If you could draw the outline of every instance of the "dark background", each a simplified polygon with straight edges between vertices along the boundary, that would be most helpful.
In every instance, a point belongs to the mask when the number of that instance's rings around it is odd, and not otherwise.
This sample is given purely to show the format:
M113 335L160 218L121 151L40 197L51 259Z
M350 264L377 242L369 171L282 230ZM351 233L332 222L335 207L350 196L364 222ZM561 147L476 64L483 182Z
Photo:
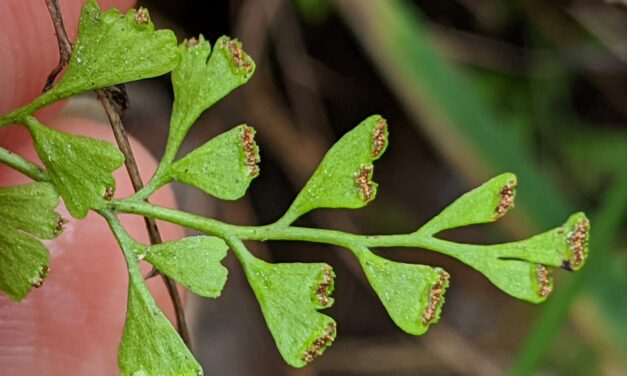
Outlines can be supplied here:
M174 29L180 40L200 33L212 41L225 34L238 38L256 62L257 70L251 81L206 112L192 130L183 149L188 151L240 122L256 127L262 157L261 176L254 180L247 196L237 202L221 203L195 189L178 185L180 208L237 224L265 224L281 216L331 144L370 114L379 113L390 123L390 148L376 166L375 177L380 186L377 200L362 210L320 210L298 222L304 225L341 229L359 233L400 233L414 230L465 191L503 171L518 173L520 198L515 211L496 224L456 230L446 235L455 241L487 243L520 239L562 224L569 213L584 210L592 219L591 261L580 274L556 271L553 297L540 307L514 300L491 285L482 275L448 257L417 249L385 249L386 258L442 266L453 275L441 321L422 337L408 336L393 325L352 256L345 250L317 245L286 242L248 244L256 255L270 261L325 261L334 266L337 276L334 306L326 312L338 321L338 338L333 347L309 367L296 371L282 362L237 260L231 255L226 262L231 276L221 297L216 300L191 299L190 310L196 353L209 375L498 375L512 369L546 375L627 375L627 254L626 249L627 139L627 8L618 1L413 1L305 0L139 1L148 8L157 26ZM128 85L132 108L125 118L130 130L159 157L165 143L172 99L169 77Z

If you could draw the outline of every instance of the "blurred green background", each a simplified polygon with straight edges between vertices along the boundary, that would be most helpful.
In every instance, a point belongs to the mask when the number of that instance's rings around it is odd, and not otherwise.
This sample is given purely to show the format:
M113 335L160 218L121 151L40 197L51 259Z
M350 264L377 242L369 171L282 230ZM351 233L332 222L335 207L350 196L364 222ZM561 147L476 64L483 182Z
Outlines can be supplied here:
M231 277L220 300L191 299L191 314L195 336L195 350L208 374L239 375L627 375L627 10L624 1L502 1L291 0L171 1L145 0L138 3L149 8L157 25L174 29L180 39L201 33L213 41L224 33L240 39L259 67L252 80L206 113L192 131L185 148L189 150L217 134L245 121L257 129L262 156L261 173L246 198L234 203L219 203L190 187L177 186L182 209L240 224L267 223L280 217L332 142L370 114L380 113L390 121L390 149L378 164L375 176L380 185L379 196L368 208L357 211L320 211L304 219L301 223L362 233L395 233L414 230L462 193L501 172L512 171L520 177L516 210L498 223L450 232L447 236L458 241L482 243L520 239L561 224L569 213L585 210L592 221L590 261L581 273L555 272L556 286L548 302L537 307L505 296L478 273L452 259L420 250L390 249L384 254L392 259L443 266L453 275L441 321L422 337L407 336L394 326L366 281L357 263L347 252L311 244L289 243L251 244L251 250L268 261L327 261L337 269L336 303L329 313L339 322L338 341L326 354L305 370L293 370L281 361L251 292L235 259L227 260ZM126 117L129 129L159 156L165 143L172 96L168 78L128 85L132 106Z

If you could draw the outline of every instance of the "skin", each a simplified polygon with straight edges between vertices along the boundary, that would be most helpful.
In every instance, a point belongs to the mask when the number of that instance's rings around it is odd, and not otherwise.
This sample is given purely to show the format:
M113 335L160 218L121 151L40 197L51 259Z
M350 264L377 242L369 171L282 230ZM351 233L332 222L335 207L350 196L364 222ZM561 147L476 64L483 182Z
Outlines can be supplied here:
M119 373L117 366L117 347L122 332L126 307L127 276L124 261L119 249L104 220L92 212L82 221L73 220L62 204L58 209L69 221L62 236L53 241L45 241L51 253L51 270L43 286L34 290L20 304L11 301L0 292L0 372L14 375L114 375ZM19 1L3 0L0 4L0 46L2 66L0 73L0 113L6 113L30 101L40 93L48 74L58 61L58 50L53 28L44 1ZM38 114L41 121L56 129L75 134L85 135L115 143L109 125L76 118L64 118L54 115L63 104L56 104ZM22 127L11 126L0 129L0 145L39 164L30 136ZM81 0L62 0L61 5L67 31L71 39L75 38ZM138 142L131 140L142 176L147 179L155 169L157 163ZM156 299L169 317L173 317L171 304L160 278L154 278L147 282ZM123 215L122 221L133 237L142 242L149 242L142 218ZM0 164L0 186L29 183L29 179ZM116 197L126 197L133 191L125 169L121 168L115 174L117 185ZM160 227L164 240L180 238L183 234L181 228L161 222ZM174 206L173 192L163 189L153 195L151 200L165 206ZM132 0L99 0L102 9L114 6L126 10L134 4Z

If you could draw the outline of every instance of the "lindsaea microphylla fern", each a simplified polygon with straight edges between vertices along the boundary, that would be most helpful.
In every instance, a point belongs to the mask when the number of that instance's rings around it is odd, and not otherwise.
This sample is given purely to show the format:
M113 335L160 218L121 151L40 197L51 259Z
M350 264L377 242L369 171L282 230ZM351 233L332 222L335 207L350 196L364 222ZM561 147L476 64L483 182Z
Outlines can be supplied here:
M374 164L384 153L388 144L388 125L382 116L371 115L333 145L285 214L273 224L258 226L238 226L151 204L146 201L157 189L175 180L191 185L219 199L234 200L243 196L252 180L259 175L259 155L254 128L242 124L214 138L183 157L175 159L183 140L201 113L252 77L256 65L236 40L221 36L212 47L202 36L183 41L179 46L172 31L155 29L145 8L122 14L113 8L102 13L95 1L88 1L82 9L78 36L66 72L56 85L26 106L0 118L0 126L19 122L30 131L44 169L0 147L0 160L36 181L30 184L0 188L0 289L15 301L23 300L32 288L43 286L49 266L49 255L41 240L61 236L65 220L55 210L61 198L72 216L81 220L91 210L105 218L119 243L128 267L129 280L127 317L119 348L119 365L123 375L200 375L201 367L149 294L137 264L143 259L197 295L217 299L227 279L227 269L220 263L230 249L238 257L279 351L286 362L295 367L304 367L333 343L338 329L334 320L320 311L333 305L334 271L326 263L267 263L248 251L243 241L287 240L326 243L347 249L358 259L369 282L395 324L408 334L421 335L439 320L450 276L443 268L395 262L373 253L372 249L391 247L420 248L449 255L476 269L508 295L533 303L544 302L553 288L550 271L557 267L575 271L582 267L588 255L589 222L583 213L573 214L559 227L521 241L491 245L460 244L437 237L444 230L496 221L513 207L517 180L513 173L500 174L459 198L428 222L412 233L393 235L360 235L325 229L294 226L293 221L316 208L361 208L376 198L377 185L373 180ZM42 107L80 93L160 75L170 72L175 96L165 154L149 183L132 197L114 199L115 181L111 174L124 163L124 157L117 148L106 142L56 131L39 122L32 114ZM142 244L131 238L117 218L122 213L146 216L201 231L204 235L153 245Z

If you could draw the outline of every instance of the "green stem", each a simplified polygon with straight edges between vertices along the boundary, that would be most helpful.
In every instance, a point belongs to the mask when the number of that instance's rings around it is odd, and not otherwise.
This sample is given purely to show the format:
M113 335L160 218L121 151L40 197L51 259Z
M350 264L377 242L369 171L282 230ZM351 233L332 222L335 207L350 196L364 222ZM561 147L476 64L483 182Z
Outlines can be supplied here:
M224 238L235 237L242 240L256 240L260 241L273 240L297 240L338 245L343 247L350 248L356 243L362 243L367 237L333 230L312 228L294 227L287 227L274 225L258 226L238 226L225 223L219 221L172 209L165 208L134 200L123 200L110 202L111 207L119 212L141 215L174 223L193 229Z
M0 127L7 125L23 122L21 120L26 117L33 114L38 110L63 98L53 90L49 90L31 102L24 106L10 113L0 117Z
M120 212L145 216L177 224L225 239L231 239L265 241L270 240L301 241L330 244L346 248L353 251L361 247L414 247L427 249L449 255L453 257L458 257L463 253L471 251L472 246L468 245L453 243L417 233L394 235L360 235L327 229L286 226L275 224L260 226L238 226L176 210L162 207L135 200L115 200L110 203L110 207Z
M145 201L157 190L167 183L171 182L170 176L165 173L166 171L165 169L161 169L161 164L149 182L128 199L135 201Z
M292 204L284 214L284 215L277 220L274 224L278 226L284 227L289 226L300 217L300 216L304 214L299 211L296 210L293 204Z
M49 179L48 173L40 168L40 167L18 155L4 148L0 147L0 162L1 162L11 167L27 176L32 179L36 181L48 181Z
M135 200L125 199L127 200L115 200L110 203L111 208L120 212L145 216L173 223L226 239L232 237L244 240L267 241L267 240L300 241L330 244L346 248L353 251L360 247L376 248L399 247L421 248L440 253L459 259L466 259L468 254L477 254L486 247L470 244L457 243L436 238L420 231L406 234L382 235L359 235L328 229L287 226L277 223L261 226L238 226L173 209L166 208ZM493 245L494 252L499 252L498 245Z
M224 239L232 250L242 265L248 277L249 270L249 266L257 260L247 248L241 240L235 236L229 235Z
M107 222L111 230L119 244L124 254L127 263L137 263L138 259L137 258L138 249L143 247L133 239L132 239L123 226L114 212L110 210L100 210L98 212Z
M155 172L148 183L139 191L133 197L134 199L145 200L153 193L162 186L170 182L171 178L167 171L170 166L175 160L177 154L187 133L172 133L176 129L190 129L197 117L191 118L181 117L181 112L177 110L177 103L175 98L173 106L171 119L170 120L169 132L164 153Z
M124 228L116 214L110 210L99 210L98 212L107 222L119 245L127 265L129 280L129 284L133 284L138 288L146 289L148 293L139 265L139 261L138 254L144 251L144 246L133 239Z

